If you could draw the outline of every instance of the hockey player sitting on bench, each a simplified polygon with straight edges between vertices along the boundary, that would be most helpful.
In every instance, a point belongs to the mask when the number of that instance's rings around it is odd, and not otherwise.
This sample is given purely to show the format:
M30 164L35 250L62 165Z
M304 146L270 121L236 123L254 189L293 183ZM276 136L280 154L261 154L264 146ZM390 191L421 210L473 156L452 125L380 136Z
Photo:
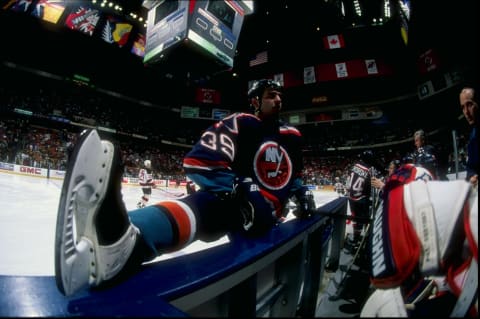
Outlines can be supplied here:
M85 131L76 145L65 177L58 209L55 250L55 272L58 289L65 295L71 295L82 289L93 287L117 280L137 270L141 264L163 253L181 249L198 239L206 241L216 240L230 231L243 231L247 236L264 233L284 220L284 207L292 197L298 206L293 212L297 217L306 218L316 209L312 193L302 184L301 173L303 168L301 134L297 129L281 122L279 116L282 106L282 88L278 82L266 79L254 83L247 94L254 113L234 113L208 128L184 159L183 166L188 177L199 187L197 191L185 197L173 200L164 200L146 207L127 212L121 196L121 181L123 170L118 148L109 141L101 140L96 130Z

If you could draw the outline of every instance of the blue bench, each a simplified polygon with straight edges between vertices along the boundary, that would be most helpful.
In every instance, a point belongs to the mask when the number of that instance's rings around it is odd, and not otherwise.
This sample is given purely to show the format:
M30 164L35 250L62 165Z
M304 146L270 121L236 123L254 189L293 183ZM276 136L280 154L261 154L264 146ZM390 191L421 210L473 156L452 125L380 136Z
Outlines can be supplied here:
M318 214L306 220L294 219L280 225L261 237L250 238L237 234L229 234L229 243L198 252L142 266L141 270L127 279L108 289L90 289L66 298L57 290L54 276L0 276L0 317L25 317L108 316L125 317L158 316L173 317L196 316L290 316L298 314L313 316L321 280L328 242L331 237L334 224L331 214L346 214L346 198L338 198L320 208Z

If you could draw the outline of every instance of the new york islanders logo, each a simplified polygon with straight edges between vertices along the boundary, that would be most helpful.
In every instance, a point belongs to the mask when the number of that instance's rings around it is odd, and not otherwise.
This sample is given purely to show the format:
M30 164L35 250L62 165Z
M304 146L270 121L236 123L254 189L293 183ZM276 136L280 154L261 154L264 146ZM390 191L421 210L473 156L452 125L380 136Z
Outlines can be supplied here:
M266 142L260 146L254 158L254 170L259 182L266 188L272 190L276 190L281 189L288 184L292 175L292 165L290 157L284 148L276 143L272 142Z

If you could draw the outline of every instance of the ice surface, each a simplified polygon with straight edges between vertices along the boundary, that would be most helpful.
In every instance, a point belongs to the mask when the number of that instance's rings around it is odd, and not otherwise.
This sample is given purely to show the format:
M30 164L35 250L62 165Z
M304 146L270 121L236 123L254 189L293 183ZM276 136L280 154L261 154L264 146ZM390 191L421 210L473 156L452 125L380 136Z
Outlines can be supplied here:
M63 181L43 178L18 175L0 172L0 201L1 205L0 214L0 252L1 256L0 269L0 275L43 276L54 276L54 244L56 217L60 194ZM197 241L180 251L170 254L164 254L153 261L157 261L228 243L228 238L225 236L214 242L208 243ZM140 187L126 185L122 187L123 199L128 210L134 209L142 194ZM153 190L150 204L165 199L172 199L185 192L183 189L167 188ZM335 192L325 191L314 191L317 206L321 206L339 196Z

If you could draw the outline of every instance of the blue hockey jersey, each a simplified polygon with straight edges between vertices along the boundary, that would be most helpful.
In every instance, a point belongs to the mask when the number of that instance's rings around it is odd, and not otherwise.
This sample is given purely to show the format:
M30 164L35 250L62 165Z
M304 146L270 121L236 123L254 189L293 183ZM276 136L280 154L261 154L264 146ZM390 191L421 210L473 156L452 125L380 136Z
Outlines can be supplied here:
M300 131L293 127L274 121L266 122L251 114L245 113L234 113L208 128L184 159L183 166L188 176L199 186L201 190L230 193L232 190L235 177L250 177L258 184L263 195L274 204L278 215L293 192L302 187L301 174L303 167L303 161L301 152L302 138Z

